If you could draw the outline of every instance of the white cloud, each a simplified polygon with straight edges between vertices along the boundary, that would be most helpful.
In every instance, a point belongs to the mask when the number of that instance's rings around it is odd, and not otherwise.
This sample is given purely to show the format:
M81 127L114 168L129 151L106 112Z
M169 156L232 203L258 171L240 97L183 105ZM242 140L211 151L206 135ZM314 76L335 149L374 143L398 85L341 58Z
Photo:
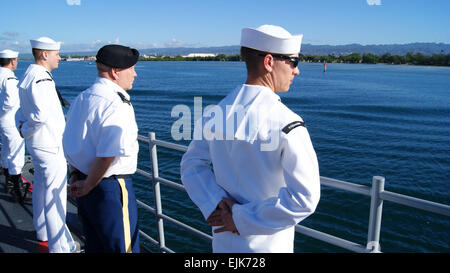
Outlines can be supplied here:
M378 6L381 5L381 0L366 0L367 4L371 6L376 5Z
M0 48L3 49L9 49L23 53L31 53L31 50L29 42L30 41L22 42L14 40L8 41L0 40Z
M108 44L119 44L120 42L120 41L119 37L117 37L112 41L108 41Z
M81 0L66 0L66 3L71 6L74 5L79 5L77 6L81 5Z
M89 45L90 48L95 48L102 44L103 42L100 40L96 40L92 41Z

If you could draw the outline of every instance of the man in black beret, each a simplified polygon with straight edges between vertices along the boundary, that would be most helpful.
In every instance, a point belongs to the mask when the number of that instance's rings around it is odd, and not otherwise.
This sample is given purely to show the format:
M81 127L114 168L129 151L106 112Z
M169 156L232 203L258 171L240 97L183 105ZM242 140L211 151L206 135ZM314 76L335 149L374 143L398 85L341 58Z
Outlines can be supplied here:
M79 215L82 219L85 238L85 252L119 252L124 253L139 252L139 239L137 209L135 194L133 188L131 175L135 173L137 166L137 158L139 146L137 141L138 131L133 107L130 101L130 95L125 91L131 89L136 76L135 65L139 57L139 52L135 49L119 45L106 45L97 52L97 63L98 77L92 86L78 95L68 112L66 127L63 137L64 152L70 168L69 192L70 196L77 198Z
M139 52L135 49L119 45L113 45L107 45L101 48L98 52L96 57L97 59L97 63L101 63L107 66L114 68L128 68L135 65L138 60L139 56Z

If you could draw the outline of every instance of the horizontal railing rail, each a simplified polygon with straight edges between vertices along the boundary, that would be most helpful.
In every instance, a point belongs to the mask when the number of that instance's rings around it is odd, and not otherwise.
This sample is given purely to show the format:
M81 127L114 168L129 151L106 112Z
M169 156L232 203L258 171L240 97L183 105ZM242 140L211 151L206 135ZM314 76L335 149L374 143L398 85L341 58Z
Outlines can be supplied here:
M380 232L383 200L414 208L446 216L450 216L450 206L443 204L417 198L384 190L384 185L385 181L384 177L374 176L372 182L372 187L326 177L320 177L321 185L338 189L371 197L371 202L367 243L365 246L361 244L343 239L299 224L295 226L295 231L306 236L343 248L354 252L367 253L380 252ZM155 199L155 208L138 200L139 206L155 215L157 224L158 238L157 240L140 230L140 234L153 245L158 247L160 252L165 252L171 253L175 252L165 245L164 226L164 220L200 238L210 242L213 237L182 222L162 213L162 202L160 192L160 183L177 190L186 192L185 187L183 185L159 176L157 151L156 147L158 146L182 152L187 152L187 146L156 139L155 133L151 132L148 137L139 135L138 140L149 144L150 152L150 156L152 168L152 173L145 172L139 168L136 173L142 175L152 180Z

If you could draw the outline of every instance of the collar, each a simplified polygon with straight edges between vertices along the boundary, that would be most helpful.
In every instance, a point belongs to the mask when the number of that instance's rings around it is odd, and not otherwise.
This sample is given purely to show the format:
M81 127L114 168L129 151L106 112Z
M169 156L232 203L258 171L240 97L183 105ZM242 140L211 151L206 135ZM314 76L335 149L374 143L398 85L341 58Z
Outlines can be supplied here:
M14 73L11 69L3 67L0 67L0 73L14 74Z
M130 96L125 90L115 83L108 79L101 77L97 77L95 81L95 83L106 85L110 88L107 88L113 92L118 92L122 94L128 101L130 100Z
M257 85L243 84L244 87L251 89L256 89L265 96L269 97L269 98L277 101L281 101L280 97L273 91L268 87L260 85Z
M43 79L44 77L48 77L48 74L45 72L48 72L45 67L42 66L37 64L30 64L27 69L23 77L24 77L19 86L21 88L26 89L36 80Z
M34 63L35 64L30 64L29 69L37 70L41 70L39 71L50 73L46 68L41 65L36 64Z

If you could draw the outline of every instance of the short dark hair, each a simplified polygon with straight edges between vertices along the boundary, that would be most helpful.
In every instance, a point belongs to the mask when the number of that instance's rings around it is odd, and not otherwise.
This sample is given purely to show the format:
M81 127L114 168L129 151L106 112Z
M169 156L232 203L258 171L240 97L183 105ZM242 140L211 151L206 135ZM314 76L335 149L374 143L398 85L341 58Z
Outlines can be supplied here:
M101 73L107 72L112 68L102 63L98 62L96 62L97 70L100 74Z
M264 59L260 56L263 55L269 54L269 53L261 51L246 47L241 47L240 51L242 60L246 63L247 70L250 71L256 71L260 68L259 64Z
M32 48L32 52L33 56L36 61L39 60L41 60L43 58L42 55L43 52L47 50Z
M1 67L9 65L12 60L16 58L0 58L0 65Z

